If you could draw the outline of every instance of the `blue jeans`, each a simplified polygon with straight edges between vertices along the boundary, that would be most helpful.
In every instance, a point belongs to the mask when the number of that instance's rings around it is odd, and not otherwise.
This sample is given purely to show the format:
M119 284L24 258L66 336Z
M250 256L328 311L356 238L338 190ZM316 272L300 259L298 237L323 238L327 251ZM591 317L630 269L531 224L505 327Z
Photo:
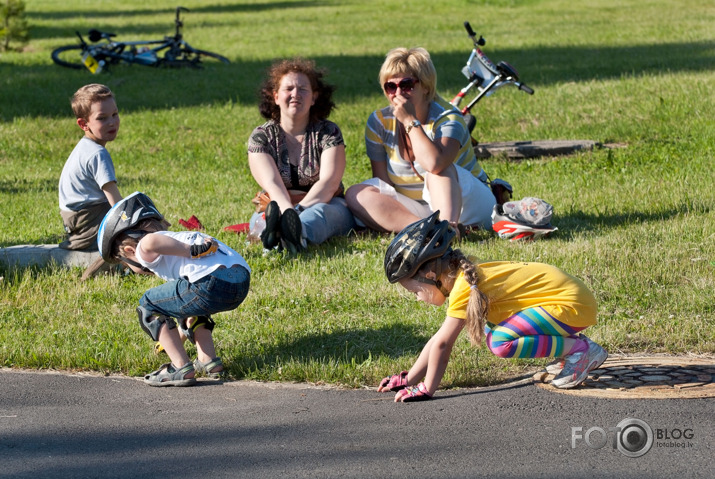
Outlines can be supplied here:
M346 199L339 197L335 197L328 203L321 203L308 207L300 215L300 219L303 226L303 235L309 243L320 244L334 236L343 236L348 234L350 230L355 228L355 221L353 215L347 207Z
M250 284L250 273L243 266L234 266L230 268L221 268L193 283L185 279L170 281L146 291L140 300L140 305L153 313L160 314L178 319L200 316L208 316L215 313L232 310L238 307L244 300L248 293Z

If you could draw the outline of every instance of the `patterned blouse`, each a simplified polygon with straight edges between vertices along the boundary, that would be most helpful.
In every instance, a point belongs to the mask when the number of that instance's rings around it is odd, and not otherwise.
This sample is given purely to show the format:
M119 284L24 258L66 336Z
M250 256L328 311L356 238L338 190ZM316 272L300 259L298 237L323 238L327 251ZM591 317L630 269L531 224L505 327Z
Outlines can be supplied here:
M271 119L262 125L254 129L248 141L248 153L264 153L269 155L274 159L280 175L286 188L292 190L308 191L319 179L320 161L323 151L344 144L343 136L338 126L333 122L326 120L310 123L307 128L303 142L298 166L291 165L285 139L285 134L280 125Z

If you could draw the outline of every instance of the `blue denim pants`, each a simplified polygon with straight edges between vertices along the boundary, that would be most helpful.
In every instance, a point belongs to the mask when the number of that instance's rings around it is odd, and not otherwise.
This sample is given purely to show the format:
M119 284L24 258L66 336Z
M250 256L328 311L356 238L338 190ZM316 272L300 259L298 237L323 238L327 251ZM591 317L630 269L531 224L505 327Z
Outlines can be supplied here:
M232 310L238 307L244 300L248 293L250 284L250 273L243 266L234 266L230 268L221 268L193 283L185 279L170 281L146 291L140 300L140 305L153 313L160 314L178 319L199 316L208 316L215 313Z
M355 223L353 215L347 207L346 199L339 197L335 197L328 203L320 203L306 208L300 215L300 219L303 226L303 235L309 243L320 244L334 236L343 236L348 234L350 230L355 228Z

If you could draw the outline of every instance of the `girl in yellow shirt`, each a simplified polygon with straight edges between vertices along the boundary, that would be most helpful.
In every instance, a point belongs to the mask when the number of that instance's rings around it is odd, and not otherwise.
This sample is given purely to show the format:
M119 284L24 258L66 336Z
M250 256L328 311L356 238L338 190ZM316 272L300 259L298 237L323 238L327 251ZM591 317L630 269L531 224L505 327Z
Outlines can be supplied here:
M498 356L526 358L547 357L564 358L550 371L558 373L551 384L563 389L576 387L587 378L589 372L602 364L609 355L603 348L579 332L596 323L596 300L583 282L555 267L546 264L500 261L475 264L460 251L450 248L456 234L445 220L440 222L436 213L410 225L396 236L388 248L385 260L385 271L391 283L398 282L422 301L439 306L449 299L447 317L439 330L427 343L411 369L383 379L377 391L396 391L395 402L406 402L430 399L437 389L446 369L454 342L465 326L473 344L479 344L484 340L491 351Z

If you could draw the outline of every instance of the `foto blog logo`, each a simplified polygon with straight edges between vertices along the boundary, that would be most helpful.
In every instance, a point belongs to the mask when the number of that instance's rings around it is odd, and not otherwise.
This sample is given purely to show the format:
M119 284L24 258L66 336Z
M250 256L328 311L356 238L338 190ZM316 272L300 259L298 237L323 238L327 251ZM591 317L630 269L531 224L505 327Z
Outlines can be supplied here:
M586 429L582 427L571 427L571 448L575 449L580 442L585 443L590 449L600 449L607 445L610 441L612 448L629 457L636 458L644 455L654 446L661 448L683 449L691 448L695 445L689 440L694 438L694 432L692 428L656 428L655 432L646 422L635 418L626 418L613 427L604 428L595 426Z
M650 426L645 422L639 419L631 418L626 418L618 423L615 427L602 428L595 426L589 428L584 431L584 427L571 427L571 449L577 448L577 442L582 441L589 447L593 449L599 449L607 445L610 437L613 449L616 449L626 456L634 458L642 456L650 450L653 444L653 432Z

